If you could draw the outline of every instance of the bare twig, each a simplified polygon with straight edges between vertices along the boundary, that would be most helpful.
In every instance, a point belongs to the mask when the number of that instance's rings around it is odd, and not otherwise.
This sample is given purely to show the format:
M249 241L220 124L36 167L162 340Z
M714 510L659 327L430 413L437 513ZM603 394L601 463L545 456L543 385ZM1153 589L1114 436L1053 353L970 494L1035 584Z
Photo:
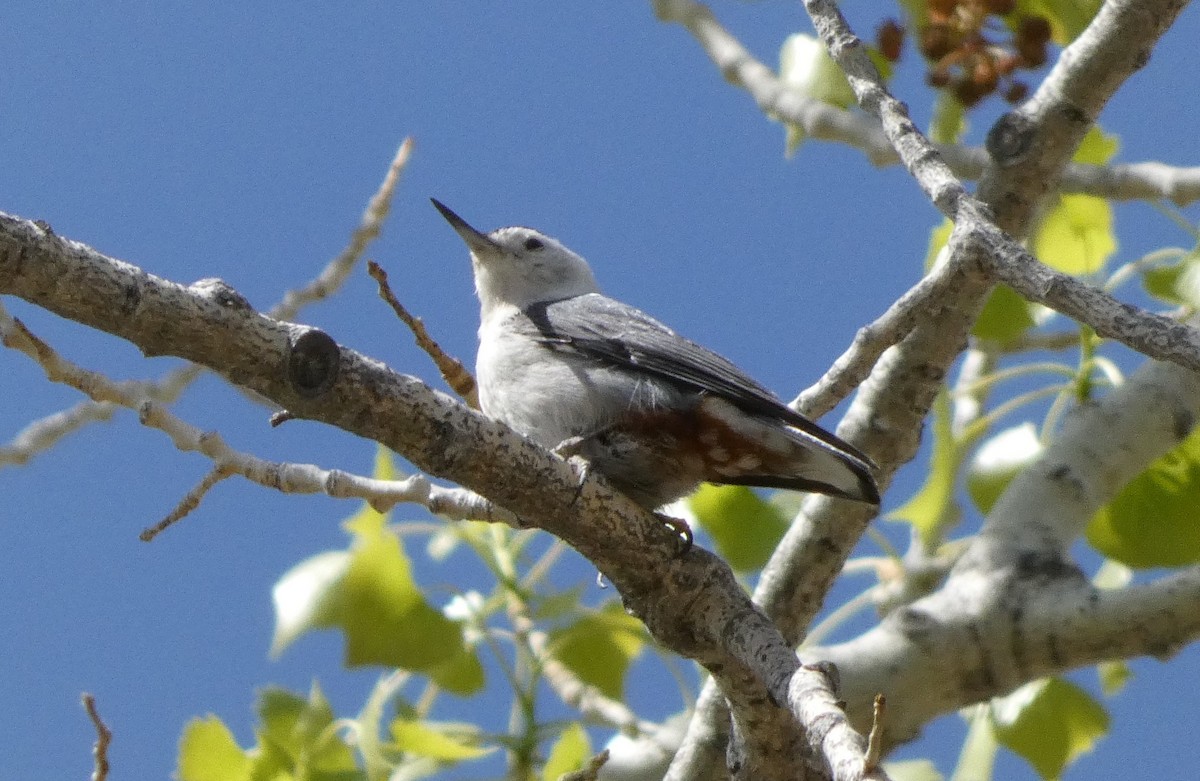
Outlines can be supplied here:
M82 696L82 704L97 733L97 740L93 747L94 765L94 770L91 776L92 781L106 781L109 773L109 763L107 753L112 737L112 732L103 721L97 709L94 696L85 692Z
M142 383L116 383L99 373L86 370L64 359L49 345L33 334L0 305L0 338L3 344L29 356L39 363L50 380L71 386L87 394L93 401L121 406L137 411L141 424L164 431L180 451L201 453L214 463L214 470L199 486L188 494L167 518L142 533L142 539L147 541L192 510L208 489L221 479L236 474L258 484L287 493L323 493L338 498L365 498L376 510L385 511L400 502L418 503L434 513L450 519L475 519L516 523L514 516L469 490L437 486L422 474L395 481L380 480L337 470L328 470L309 464L271 462L230 448L217 432L206 432L185 422L170 412L166 406L145 398Z
M370 200L346 247L322 269L314 279L303 286L286 292L280 301L269 310L272 316L282 319L292 319L304 306L327 298L340 288L371 241L378 237L388 213L399 178L411 155L413 144L409 137L399 147L380 186ZM19 465L56 444L59 440L89 423L110 420L115 410L111 404L86 400L69 409L52 414L30 423L7 445L0 447L0 467L10 464ZM173 403L204 371L202 367L192 364L171 371L157 380L142 382L142 392L145 397L167 404Z
M873 709L872 726L868 738L868 745L866 755L866 771L870 772L878 766L882 757L883 749L883 724L886 713L886 699L883 694L877 694L874 700Z
M156 524L143 530L139 537L143 542L150 542L160 533L184 517L198 507L205 494L219 482L235 474L227 467L218 466L209 472L196 487L189 491L172 512Z
M770 68L754 57L713 15L709 8L694 0L653 0L654 9L660 20L678 23L693 35L726 80L748 92L765 115L801 128L809 138L846 144L863 152L872 164L882 167L901 163L901 158L876 118L813 99L784 81ZM1177 167L1154 161L1098 166L1071 163L1064 167L1059 188L1062 192L1080 192L1115 200L1169 200L1179 205L1186 205L1200 199L1200 167ZM953 144L940 144L935 146L957 177L974 181L982 176L990 163L988 151L982 148Z
M435 340L430 336L421 319L410 314L395 296L389 285L387 273L375 261L368 261L368 269L371 276L378 284L379 294L392 308L397 316L407 325L414 335L417 345L429 355L447 383L471 408L479 409L477 385L473 376L459 360L447 354Z

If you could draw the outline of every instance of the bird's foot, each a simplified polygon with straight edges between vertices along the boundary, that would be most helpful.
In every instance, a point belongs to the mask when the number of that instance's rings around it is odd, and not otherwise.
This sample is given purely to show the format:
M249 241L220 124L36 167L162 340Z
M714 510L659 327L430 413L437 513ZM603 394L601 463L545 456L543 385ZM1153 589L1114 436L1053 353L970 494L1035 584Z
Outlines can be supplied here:
M694 542L693 532L688 524L685 520L656 512L655 517L676 535L680 544L676 556L680 558L686 555L690 550Z

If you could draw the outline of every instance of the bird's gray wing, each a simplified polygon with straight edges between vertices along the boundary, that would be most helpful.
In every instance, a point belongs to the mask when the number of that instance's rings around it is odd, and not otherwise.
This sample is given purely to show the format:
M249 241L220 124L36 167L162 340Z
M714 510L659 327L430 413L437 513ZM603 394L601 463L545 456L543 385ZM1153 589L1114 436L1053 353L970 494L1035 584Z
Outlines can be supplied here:
M636 308L599 294L593 293L529 306L524 313L537 332L535 338L551 349L571 350L617 365L648 373L675 383L720 396L744 411L777 419L817 440L866 464L873 463L867 456L789 407L771 392L722 356L677 334L665 325Z

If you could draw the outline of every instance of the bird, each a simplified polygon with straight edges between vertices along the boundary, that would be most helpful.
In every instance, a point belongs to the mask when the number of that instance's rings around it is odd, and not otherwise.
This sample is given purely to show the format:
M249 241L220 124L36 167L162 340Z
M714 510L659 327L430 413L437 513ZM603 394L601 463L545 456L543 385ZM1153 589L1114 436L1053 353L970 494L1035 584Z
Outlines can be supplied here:
M724 357L684 337L640 309L602 294L588 261L557 240L529 227L505 227L483 234L438 200L430 200L469 248L480 311L476 371L481 411L563 457L579 456L617 490L651 512L693 492L703 482L812 492L878 505L880 498L871 458L793 409ZM691 535L685 523L663 519L691 545Z

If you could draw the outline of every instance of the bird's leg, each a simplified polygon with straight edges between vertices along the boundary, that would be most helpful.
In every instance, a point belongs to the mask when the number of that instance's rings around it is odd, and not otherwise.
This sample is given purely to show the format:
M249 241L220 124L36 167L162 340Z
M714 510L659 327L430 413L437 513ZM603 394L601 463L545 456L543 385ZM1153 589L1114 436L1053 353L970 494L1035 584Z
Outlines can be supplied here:
M680 548L677 552L677 557L683 557L689 552L694 542L694 538L693 533L689 525L685 520L666 515L659 512L654 512L655 517L678 537L682 543Z
M578 501L591 470L591 464L585 458L578 454L578 449L585 437L577 436L566 439L553 449L552 453L567 460L578 477L575 493L571 502L572 506Z

